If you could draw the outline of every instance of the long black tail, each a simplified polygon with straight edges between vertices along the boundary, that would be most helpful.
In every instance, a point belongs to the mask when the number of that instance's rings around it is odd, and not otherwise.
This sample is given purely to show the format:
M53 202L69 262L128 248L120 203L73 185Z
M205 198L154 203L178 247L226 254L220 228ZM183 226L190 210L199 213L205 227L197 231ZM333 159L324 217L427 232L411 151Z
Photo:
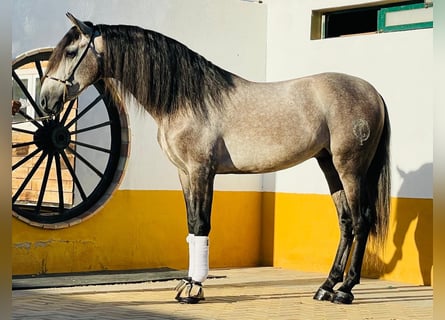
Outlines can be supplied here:
M384 126L377 149L368 171L367 177L370 188L370 201L375 203L376 210L375 215L374 224L371 228L371 244L377 249L382 249L387 236L389 220L390 210L391 180L390 163L390 138L391 132L390 123L386 104L382 97L385 113Z

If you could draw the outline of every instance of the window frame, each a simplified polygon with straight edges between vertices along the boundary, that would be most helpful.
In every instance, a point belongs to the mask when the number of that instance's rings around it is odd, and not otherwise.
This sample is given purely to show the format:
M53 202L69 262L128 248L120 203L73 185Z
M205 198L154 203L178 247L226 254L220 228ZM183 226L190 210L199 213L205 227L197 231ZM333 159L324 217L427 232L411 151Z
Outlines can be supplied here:
M33 70L25 69L20 69L15 71L21 80L27 80L27 88L28 92L32 95L36 102L38 101L37 96L38 98L39 93L37 89L40 79L38 73ZM30 117L35 118L35 110L27 99L19 99L22 104L21 109L25 111ZM17 126L23 129L30 129L34 128L32 124L28 123L22 123ZM16 115L12 116L12 121L21 121L25 119L23 116L17 113ZM11 80L14 82L14 79Z
M346 36L352 36L368 34L374 34L398 31L404 31L429 28L433 28L433 21L420 22L391 26L385 26L386 22L386 13L407 10L419 9L423 8L428 9L433 7L433 2L405 3L409 1L397 5L397 2L384 3L379 6L371 3L351 6L337 7L311 10L311 19L310 40L333 39ZM355 10L359 11L368 10L366 9L378 8L377 13L376 30L372 32L346 34L338 37L326 37L325 22L326 16L335 13L346 12Z
M378 12L378 19L377 23L378 33L392 32L399 31L405 31L410 30L432 28L433 26L433 21L417 22L390 26L386 26L386 13L405 11L421 9L428 9L433 7L426 7L424 3L420 3L418 4L404 5L385 8L380 9Z

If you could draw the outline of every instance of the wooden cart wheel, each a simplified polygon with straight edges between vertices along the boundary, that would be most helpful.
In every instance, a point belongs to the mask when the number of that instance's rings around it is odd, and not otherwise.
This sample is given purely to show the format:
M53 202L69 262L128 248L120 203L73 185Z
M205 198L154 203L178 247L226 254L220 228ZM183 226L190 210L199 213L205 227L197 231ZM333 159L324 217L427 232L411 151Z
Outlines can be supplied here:
M43 115L35 102L39 100L40 82L47 62L52 52L52 47L29 51L19 56L12 62L13 100L19 100L23 106L13 118L12 125L12 207L14 216L34 226L46 228L63 228L80 222L90 216L107 201L121 180L129 150L129 133L126 114L122 105L113 101L104 88L104 83L100 81L86 90L75 100L66 103L61 114L54 118L38 120Z

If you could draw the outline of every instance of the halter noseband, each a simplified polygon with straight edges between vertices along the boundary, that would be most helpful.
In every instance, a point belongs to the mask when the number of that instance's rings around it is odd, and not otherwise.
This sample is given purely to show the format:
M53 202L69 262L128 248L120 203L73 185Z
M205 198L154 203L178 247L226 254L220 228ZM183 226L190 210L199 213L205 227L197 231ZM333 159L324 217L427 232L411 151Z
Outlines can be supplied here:
M73 84L70 80L85 57L91 45L94 51L94 52L98 58L102 58L101 57L100 53L97 52L94 46L94 38L100 34L99 32L94 30L94 28L93 27L88 44L84 51L83 51L81 56L72 70L70 74L66 79L62 80L62 79L51 76L48 76L46 73L43 77L44 79L47 78L64 84L65 86L64 91L64 95L63 100L65 101L66 94L68 89L67 88L68 86L72 86Z

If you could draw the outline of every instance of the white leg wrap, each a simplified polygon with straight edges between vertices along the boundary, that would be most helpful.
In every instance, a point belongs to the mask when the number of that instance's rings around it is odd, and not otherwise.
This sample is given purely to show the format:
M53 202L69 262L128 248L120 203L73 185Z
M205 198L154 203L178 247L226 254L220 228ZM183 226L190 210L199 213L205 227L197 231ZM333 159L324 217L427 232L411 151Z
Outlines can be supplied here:
M207 236L194 236L194 254L193 252L194 260L194 270L191 276L192 280L203 283L207 279L209 268L209 240Z
M195 268L195 248L194 237L196 237L192 234L189 234L186 238L187 243L188 241L189 251L189 266L188 277L192 278Z

